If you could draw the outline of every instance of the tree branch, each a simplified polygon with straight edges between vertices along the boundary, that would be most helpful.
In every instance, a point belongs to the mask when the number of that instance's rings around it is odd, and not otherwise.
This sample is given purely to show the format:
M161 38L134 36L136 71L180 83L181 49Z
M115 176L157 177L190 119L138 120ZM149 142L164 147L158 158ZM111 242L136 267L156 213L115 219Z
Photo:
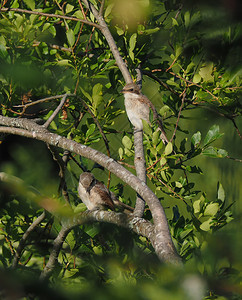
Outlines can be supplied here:
M136 172L137 177L146 184L146 168L144 152L143 139L143 131L141 130L134 130L134 146L135 156L134 161ZM142 217L144 212L145 206L145 202L139 194L137 194L136 204L135 207L133 214L138 217Z
M21 254L23 250L26 243L27 238L28 238L31 233L44 219L46 215L44 210L44 212L28 227L28 228L23 235L15 252L15 254L12 263L11 268L16 268L17 265L21 256Z
M63 244L68 234L75 226L79 226L87 223L100 222L104 222L114 224L121 227L131 230L138 234L143 236L150 240L152 245L156 251L159 251L159 244L156 240L156 231L154 225L150 222L141 218L131 215L133 214L117 213L112 211L96 210L88 210L71 217L63 218L61 222L62 223L62 227L57 237L54 241L53 248L46 266L41 274L40 279L43 280L48 278L53 270L58 260L58 257ZM168 261L174 262L168 257ZM179 261L176 262L179 263Z
M50 132L46 129L30 120L26 119L17 119L0 116L0 125L11 126L14 128L8 127L0 127L0 132L18 135L43 141L53 146L60 147L85 157L94 161L110 171L134 189L147 203L151 211L157 234L157 240L155 249L160 251L157 254L161 260L167 261L180 262L180 258L177 254L170 235L169 228L165 213L158 199L153 192L149 189L147 185L113 159L98 151L91 148Z
M114 39L111 33L110 32L108 27L103 17L90 2L89 0L82 0L85 5L90 11L94 16L98 22L100 26L100 29L106 40L112 52L118 66L124 78L126 83L128 83L132 82L132 78L127 67L122 58L120 54Z
M4 12L13 11L23 13L32 14L42 16L57 18L68 20L70 20L87 24L88 25L93 26L101 30L101 26L97 24L90 21L73 17L63 16L65 15L52 14L35 11L31 11L23 9L17 8L2 8L1 7L0 12Z
M58 235L54 241L53 246L48 262L45 267L40 276L40 280L44 280L49 277L55 266L58 260L58 256L64 242L70 230L71 229L64 227L66 226L62 226L61 230L60 230Z
M59 112L63 106L66 100L66 98L70 95L66 94L62 97L62 99L59 105L58 106L49 118L43 125L43 127L48 128L51 123ZM74 96L76 95L72 95L70 96Z
M146 166L144 150L143 141L143 130L135 130L134 128L134 153L135 151L134 163L137 177L145 183L146 183ZM138 217L142 217L144 213L145 207L145 202L139 194L137 194L136 203L134 211L134 215ZM142 86L142 73L141 71L140 66L136 69L137 76L136 80L138 85L141 90Z

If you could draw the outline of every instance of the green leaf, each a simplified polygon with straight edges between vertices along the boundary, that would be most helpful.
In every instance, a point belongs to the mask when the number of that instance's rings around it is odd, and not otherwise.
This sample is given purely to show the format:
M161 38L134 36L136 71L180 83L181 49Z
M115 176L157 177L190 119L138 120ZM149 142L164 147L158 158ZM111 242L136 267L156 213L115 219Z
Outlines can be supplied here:
M123 152L124 154L123 148L120 147L119 150L118 149L120 159L124 158L123 157Z
M143 30L138 32L140 34L149 35L154 33L160 30L160 28L159 27L155 27L155 28Z
M123 29L116 26L115 27L118 35L123 35L124 34L124 30Z
M66 33L67 38L68 42L71 47L74 45L75 41L75 37L74 33L72 29L68 29Z
M168 155L171 154L173 150L173 146L171 142L168 142L168 143L165 148L164 155Z
M76 275L79 271L80 270L76 269L72 268L73 269L66 269L63 277L66 279L66 278L70 278Z
M209 203L206 207L204 213L205 216L215 216L217 213L219 209L219 204L217 203Z
M223 202L224 202L225 198L225 192L221 183L218 182L218 187L217 198Z
M19 0L14 0L13 5L12 3L11 8L19 8L19 2L18 4Z
M215 148L213 147L208 147L208 148L202 151L202 153L203 155L208 156L213 158L217 158L217 152Z
M188 11L186 11L184 15L185 27L187 28L189 26L190 22L190 12Z
M67 59L63 59L59 61L58 60L57 65L62 66L70 66L70 61ZM48 47L47 48L48 50Z
M152 138L153 134L152 130L149 124L149 123L144 120L142 120L143 125L143 129L146 134L150 137Z
M87 208L85 204L83 203L79 203L78 205L74 207L73 211L75 212L73 213L77 213L76 214L87 210Z
M157 145L157 144L159 140L160 135L160 131L159 130L155 130L157 131L153 132L152 141L153 145Z
M201 77L199 74L195 74L193 78L193 82L195 83L199 83L200 82L202 78Z
M112 3L108 5L106 9L104 14L104 18L108 17L112 11L114 4L115 3Z
M212 75L213 69L213 63L211 62L207 62L205 66L200 69L199 74L202 78L204 82L213 82L214 80L214 76Z
M65 242L66 241L70 248L71 249L73 249L76 243L76 239L72 231L67 235Z
M219 131L219 126L217 125L213 125L209 130L204 140L204 146L207 146L209 144L222 136L224 135L222 134L220 134Z
M217 153L217 157L222 158L227 157L228 156L228 152L226 150L222 149L218 149Z
M183 50L184 49L180 46L178 46L177 48L176 46L175 57L178 58L179 57Z
M130 149L132 148L132 143L131 139L127 136L124 136L122 140L122 144L123 144L125 148Z
M201 211L202 203L200 199L198 200L196 200L193 204L194 213L199 213Z
M131 51L133 51L135 47L137 39L137 35L135 32L130 38L129 43L129 47Z
M162 157L160 161L160 165L163 166L165 165L167 161L165 157Z
M204 231L209 231L212 224L211 225L212 219L213 218L210 218L204 222L200 225L200 229Z
M201 134L199 131L193 135L191 139L191 141L192 145L196 148L200 143L201 139Z
M179 25L176 19L174 18L172 18L172 26L179 26Z
M35 8L35 1L33 0L23 0L24 3L32 10L36 9Z
M93 103L95 107L99 107L98 106L102 100L103 99L102 94L102 88L103 88L102 84L98 83L95 85L94 85L92 93Z
M92 99L92 98L89 93L88 94L85 90L80 87L81 90L84 96L89 100L90 100L91 104L93 100Z
M99 231L99 227L93 226L89 228L85 231L90 237L94 238L97 234L98 234L100 230Z
M96 125L94 124L90 124L90 125L86 133L86 135L88 138L91 134L92 136L92 133L95 131Z
M74 8L74 6L68 3L66 6L66 12L67 14L71 12Z
M135 32L131 37L129 41L129 55L132 60L133 62L134 60L134 55L133 51L135 48L137 38L137 34Z

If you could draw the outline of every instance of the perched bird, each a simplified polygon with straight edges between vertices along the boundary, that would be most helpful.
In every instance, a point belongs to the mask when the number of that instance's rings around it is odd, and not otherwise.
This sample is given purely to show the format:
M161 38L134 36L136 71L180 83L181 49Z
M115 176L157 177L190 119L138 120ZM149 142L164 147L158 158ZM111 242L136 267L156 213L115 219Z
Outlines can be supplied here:
M78 193L80 198L89 210L102 209L106 209L108 208L112 210L116 207L125 209L133 212L133 208L123 203L116 198L115 194L108 190L108 188L101 182L97 180L92 173L88 172L83 172L80 176L78 188Z
M124 94L125 102L125 106L128 117L133 126L138 130L142 130L143 129L143 125L142 120L144 120L150 124L149 116L150 114L150 109L152 110L154 119L155 119L158 124L161 134L160 136L164 144L166 144L169 142L164 131L161 119L158 114L154 106L150 100L144 95L141 92L141 91L138 86L134 83L129 83L124 86L124 87L121 92Z

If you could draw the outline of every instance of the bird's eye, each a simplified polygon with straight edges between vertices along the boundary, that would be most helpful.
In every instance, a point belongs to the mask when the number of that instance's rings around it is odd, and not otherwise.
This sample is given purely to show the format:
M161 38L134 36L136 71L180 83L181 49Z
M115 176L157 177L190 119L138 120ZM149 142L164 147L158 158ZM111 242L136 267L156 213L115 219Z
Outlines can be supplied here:
M132 91L135 89L131 88L128 90Z

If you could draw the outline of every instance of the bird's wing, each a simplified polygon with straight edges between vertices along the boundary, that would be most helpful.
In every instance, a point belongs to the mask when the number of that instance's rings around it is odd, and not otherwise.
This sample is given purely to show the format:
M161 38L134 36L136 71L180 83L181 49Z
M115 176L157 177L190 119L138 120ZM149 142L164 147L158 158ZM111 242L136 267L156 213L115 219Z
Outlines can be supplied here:
M111 198L109 191L106 186L102 183L98 181L97 181L95 185L91 190L90 193L90 195L97 204L101 205L106 206L111 209L114 210L114 204Z

